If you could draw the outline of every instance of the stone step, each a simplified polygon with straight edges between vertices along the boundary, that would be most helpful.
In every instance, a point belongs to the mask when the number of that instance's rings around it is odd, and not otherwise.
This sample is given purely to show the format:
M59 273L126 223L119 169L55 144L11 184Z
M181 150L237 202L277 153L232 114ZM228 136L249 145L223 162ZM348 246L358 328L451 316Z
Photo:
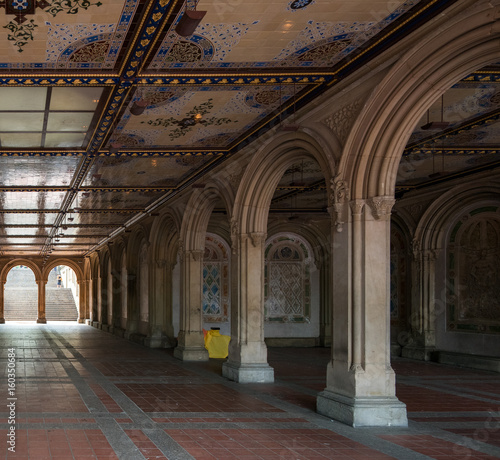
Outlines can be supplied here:
M37 319L38 299L38 288L6 287L4 296L5 302L5 319L12 321L34 321ZM70 289L62 288L46 288L46 319L49 321L76 321L78 318L78 313L72 293Z

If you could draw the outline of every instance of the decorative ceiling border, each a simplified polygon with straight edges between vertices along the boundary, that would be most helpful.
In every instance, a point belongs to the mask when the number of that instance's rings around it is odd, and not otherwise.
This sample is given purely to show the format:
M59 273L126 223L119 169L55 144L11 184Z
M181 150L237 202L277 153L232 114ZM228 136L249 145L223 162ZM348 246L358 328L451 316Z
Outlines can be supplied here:
M168 157L191 156L215 156L217 157L229 155L229 150L192 150L188 151L184 150L164 150L160 151L156 150L146 150L136 151L132 150L126 151L121 151L114 153L107 151L100 151L95 157L119 157L123 156L130 157Z
M477 71L470 74L461 80L456 85L463 83L500 83L500 70L494 70L490 71Z
M203 74L198 74L194 72L188 75L162 75L142 76L135 81L135 84L142 86L164 86L187 85L249 85L278 84L321 84L327 82L331 79L331 72L322 72L314 73L304 72L294 73L290 72L274 73L247 74L243 73Z
M437 148L415 149L404 153L404 156L413 155L454 155L458 156L481 155L496 154L500 153L500 148L456 148Z
M56 87L79 86L114 86L120 83L120 77L115 75L111 76L95 75L69 75L53 76L36 74L38 75L13 75L9 73L5 76L0 76L0 86L52 86Z

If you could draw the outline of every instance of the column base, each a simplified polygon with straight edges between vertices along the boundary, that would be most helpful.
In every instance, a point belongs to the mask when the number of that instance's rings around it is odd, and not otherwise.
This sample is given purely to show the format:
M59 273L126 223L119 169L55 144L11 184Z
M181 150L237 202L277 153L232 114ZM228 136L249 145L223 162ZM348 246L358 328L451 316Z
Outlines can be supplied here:
M179 347L179 346L174 349L174 357L183 361L208 361L209 359L208 351L204 348L198 347Z
M81 318L79 318L78 321L78 323L83 324L87 321L86 320Z
M424 361L436 361L435 357L437 351L435 347L427 347L423 345L407 345L402 348L401 355L402 357L407 358Z
M371 426L387 426L407 427L408 425L406 406L395 397L360 397L354 398L348 397L325 390L318 395L317 400L317 412L328 417L354 427Z
M274 383L274 369L265 363L253 364L232 363L224 362L222 368L222 376L231 380L240 383Z
M0 318L0 324L5 324L5 318Z
M40 318L38 319L37 319L36 323L41 324L46 324L47 322L45 318Z

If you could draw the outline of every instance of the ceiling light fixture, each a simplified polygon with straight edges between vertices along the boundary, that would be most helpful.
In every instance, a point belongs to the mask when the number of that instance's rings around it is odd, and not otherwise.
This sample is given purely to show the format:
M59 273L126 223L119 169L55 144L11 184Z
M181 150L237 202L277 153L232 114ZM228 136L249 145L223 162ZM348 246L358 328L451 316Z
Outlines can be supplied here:
M207 11L203 11L191 10L186 9L183 14L178 23L175 29L178 35L184 37L191 36L204 17Z
M138 100L133 102L132 106L130 109L130 113L135 116L141 115L145 110L148 103L142 98Z

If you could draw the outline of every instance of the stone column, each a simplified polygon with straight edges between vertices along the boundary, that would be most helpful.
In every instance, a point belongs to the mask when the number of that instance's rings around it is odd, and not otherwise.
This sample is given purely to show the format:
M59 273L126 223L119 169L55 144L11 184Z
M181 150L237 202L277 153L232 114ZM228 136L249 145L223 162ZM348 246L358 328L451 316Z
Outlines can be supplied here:
M203 279L202 275L203 255L203 251L199 250L187 250L181 249L181 297L180 330L178 336L178 344L174 351L174 356L184 361L204 361L208 360L208 352L204 345L204 337L202 329L202 293Z
M262 233L239 234L233 238L233 252L235 244L237 248L233 256L234 263L232 273L234 279L232 292L231 313L231 339L228 360L223 365L222 372L224 377L234 381L243 383L258 382L274 382L274 370L267 362L267 350L264 340L264 248L266 235Z
M1 281L0 284L0 324L4 324L5 323L4 312L4 298L5 300L4 294L5 282Z
M406 406L395 397L395 375L390 365L390 213L394 201L393 197L376 197L369 200L353 200L350 204L350 214L346 231L334 232L332 255L332 281L334 300L332 359L327 368L327 388L317 397L317 409L319 413L353 426L407 426Z
M411 313L409 320L410 332L407 343L402 350L402 356L427 361L431 359L431 355L435 352L436 339L435 334L435 266L437 251L432 249L422 250L416 242L413 243L412 282Z
M332 311L331 304L332 306L331 291L331 265L329 261L330 256L326 256L321 262L319 269L320 269L320 345L324 347L331 347L332 343Z
M78 323L84 323L88 316L88 288L89 284L88 280L84 280L79 283L79 314Z
M107 331L109 327L108 322L108 272L102 273L99 279L99 287L100 307L101 305L100 312L99 322L100 324L100 328Z
M138 301L137 297L138 285L138 278L136 274L132 273L127 273L127 303L128 301L127 310L127 323L125 335L124 334L125 338L130 339L131 335L136 333L138 328Z
M36 282L38 285L38 316L37 323L45 324L46 322L45 309L45 295L46 281L42 280L37 280Z
M150 302L152 306L149 318L149 325L150 335L146 338L145 345L154 348L171 348L174 344L174 336L172 322L172 304L171 300L172 296L171 292L172 286L171 275L172 269L172 265L163 259L157 259L149 278L150 294L151 295Z

